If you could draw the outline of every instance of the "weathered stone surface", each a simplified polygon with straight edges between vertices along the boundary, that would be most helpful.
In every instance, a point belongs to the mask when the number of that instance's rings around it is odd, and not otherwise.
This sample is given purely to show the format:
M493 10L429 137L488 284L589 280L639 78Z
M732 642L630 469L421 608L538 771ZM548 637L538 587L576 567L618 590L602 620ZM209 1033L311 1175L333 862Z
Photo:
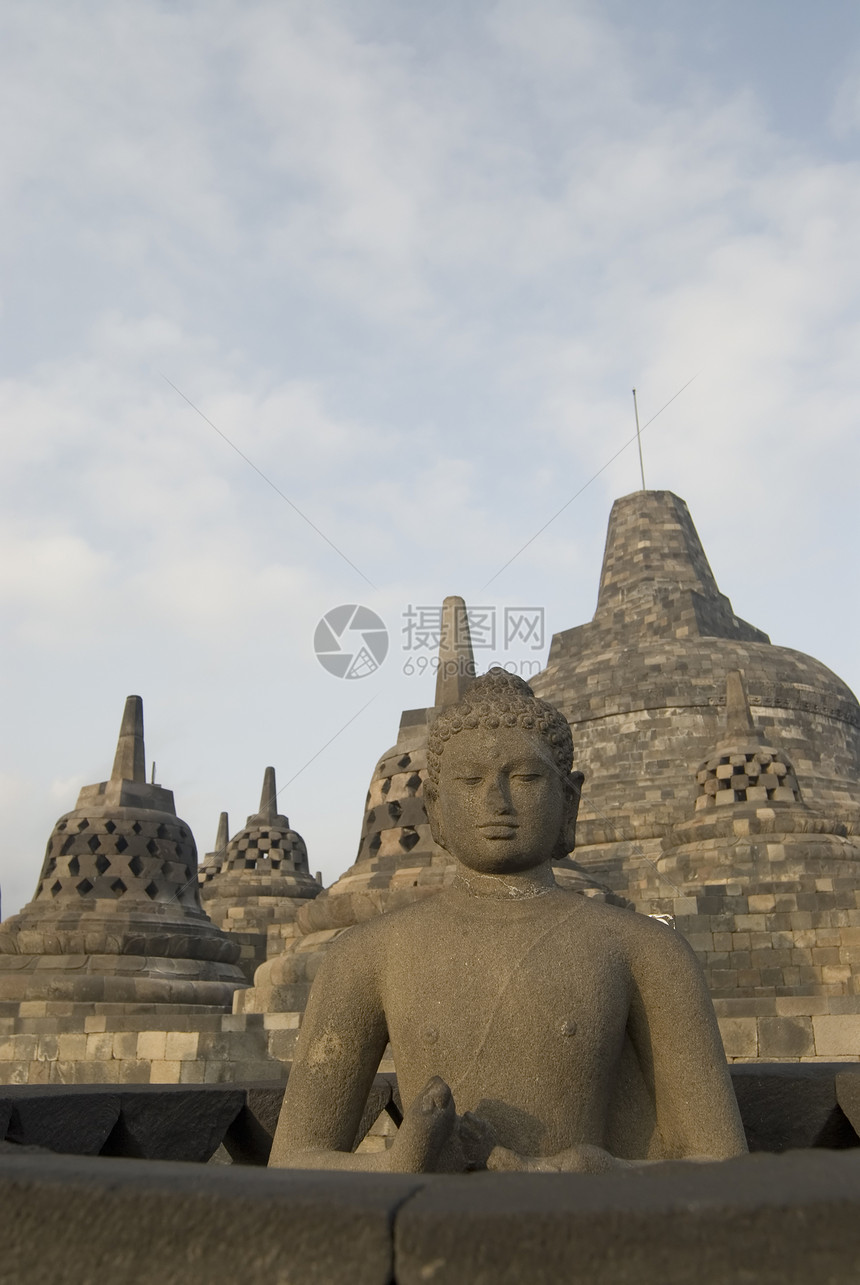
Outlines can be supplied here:
M283 1098L284 1086L257 1086L246 1089L244 1106L232 1122L224 1138L224 1146L233 1163L245 1165L267 1165Z
M856 1283L860 1248L860 1156L813 1152L774 1157L749 1156L707 1165L668 1164L652 1170L595 1176L540 1176L477 1174L464 1178L431 1178L398 1212L395 1230L395 1278L398 1285L523 1285L641 1285L655 1281L662 1285L730 1285L746 1279L758 1285L808 1285L809 1280L845 1285Z
M132 1282L136 1285L267 1285L300 1281L302 1285L391 1285L393 1257L392 1226L397 1210L417 1188L415 1179L342 1175L293 1174L222 1167L64 1157L0 1154L0 1203L3 1213L0 1241L0 1285L92 1285L93 1281Z
M217 1149L230 1125L245 1105L245 1093L240 1089L214 1089L187 1087L176 1089L166 1086L143 1087L120 1090L120 1116L101 1154L159 1160L179 1160L206 1163Z
M860 1068L838 1071L835 1076L835 1090L838 1103L856 1133L860 1136Z
M737 1064L732 1067L732 1079L750 1150L778 1152L810 1147L842 1149L859 1147L860 1139L838 1101L835 1081L839 1064L796 1063L766 1066Z
M82 1155L96 1155L100 1153L120 1117L120 1098L118 1094L103 1090L93 1090L70 1086L59 1092L53 1088L37 1086L17 1089L12 1088L5 1091L0 1113L7 1108L9 1117L5 1134L6 1139L20 1144L39 1146L55 1152Z

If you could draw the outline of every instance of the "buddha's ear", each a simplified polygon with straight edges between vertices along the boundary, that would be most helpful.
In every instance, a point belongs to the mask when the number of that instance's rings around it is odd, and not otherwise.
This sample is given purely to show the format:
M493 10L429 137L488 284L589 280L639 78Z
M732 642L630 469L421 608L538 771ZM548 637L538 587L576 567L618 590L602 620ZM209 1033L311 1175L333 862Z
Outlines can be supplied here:
M570 772L567 783L566 796L566 807L564 827L564 840L566 845L566 852L572 852L575 846L576 825L584 779L584 774L578 771Z
M438 794L435 786L430 780L425 780L424 789L424 802L429 824L431 836L438 847L445 848L444 834L442 829L440 813L438 805Z

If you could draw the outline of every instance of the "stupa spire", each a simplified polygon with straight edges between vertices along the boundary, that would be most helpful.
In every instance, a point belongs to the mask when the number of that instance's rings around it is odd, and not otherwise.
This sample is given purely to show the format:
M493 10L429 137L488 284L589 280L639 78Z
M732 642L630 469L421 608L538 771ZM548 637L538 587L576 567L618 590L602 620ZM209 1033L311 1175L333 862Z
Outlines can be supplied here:
M215 853L220 853L224 851L229 841L229 824L228 813L223 810L220 814L214 849Z
M466 605L464 599L458 596L449 596L443 600L435 700L436 708L446 707L457 703L474 680L476 672Z
M753 741L762 739L762 733L756 728L751 711L744 672L740 670L734 670L727 673L726 686L726 728L725 739L735 741Z
M126 699L111 777L112 781L130 781L146 784L146 777L142 697L130 694Z
M265 770L258 815L263 820L273 822L277 812L277 794L275 768L269 765Z

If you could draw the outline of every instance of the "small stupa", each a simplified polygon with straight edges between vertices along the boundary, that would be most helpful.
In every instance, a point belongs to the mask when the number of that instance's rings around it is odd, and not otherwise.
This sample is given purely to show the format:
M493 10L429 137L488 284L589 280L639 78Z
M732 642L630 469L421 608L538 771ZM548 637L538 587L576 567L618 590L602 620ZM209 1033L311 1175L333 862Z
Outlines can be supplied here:
M760 999L793 996L860 996L860 962L854 941L860 898L860 847L845 825L829 817L824 809L805 803L792 763L773 736L755 727L742 671L732 671L726 682L726 730L696 774L697 793L690 817L676 825L663 841L663 854L656 864L661 881L651 896L680 895L688 899L687 912L677 922L699 952L714 998Z
M280 953L295 932L294 923L298 910L320 894L321 883L310 874L306 844L301 835L291 828L288 817L278 812L275 767L265 768L259 810L247 818L246 826L232 838L228 839L228 814L221 814L214 852L208 855L199 871L200 893L204 907L214 922L239 940L242 952L241 963L250 981L254 969L270 955Z
M237 963L240 949L230 937L215 927L201 908L197 884L197 851L190 828L177 817L172 791L146 781L142 699L129 695L125 706L111 779L81 789L76 808L57 821L49 840L35 896L23 909L0 925L0 1001L42 1000L118 1004L200 1004L229 1008L234 991L246 983Z

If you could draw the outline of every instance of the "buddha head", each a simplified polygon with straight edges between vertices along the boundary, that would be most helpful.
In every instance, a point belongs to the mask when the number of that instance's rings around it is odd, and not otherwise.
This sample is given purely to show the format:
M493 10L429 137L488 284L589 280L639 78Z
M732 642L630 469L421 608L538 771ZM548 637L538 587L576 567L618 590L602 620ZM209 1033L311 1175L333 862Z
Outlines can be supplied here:
M566 856L574 847L576 821L583 774L571 771L573 748L570 727L561 712L536 697L525 681L497 667L475 681L458 703L443 710L430 727L428 746L428 779L425 785L425 800L433 839L460 863L484 874L516 874Z

